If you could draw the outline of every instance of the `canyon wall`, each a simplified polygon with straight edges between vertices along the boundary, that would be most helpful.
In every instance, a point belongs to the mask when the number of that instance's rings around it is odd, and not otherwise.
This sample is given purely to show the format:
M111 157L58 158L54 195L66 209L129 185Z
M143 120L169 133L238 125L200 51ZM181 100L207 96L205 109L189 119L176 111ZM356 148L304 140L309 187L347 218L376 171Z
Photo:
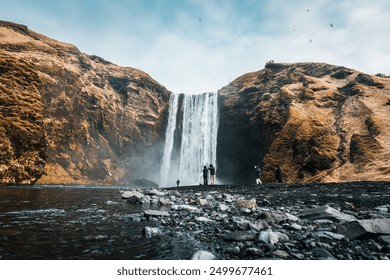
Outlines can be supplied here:
M154 166L160 159L164 137L170 92L144 72L130 67L120 67L96 56L87 55L79 51L75 46L54 40L32 31L23 25L0 21L0 184L120 184L129 183L134 180L153 180L160 167Z
M307 182L314 181L331 182L369 180L390 180L390 78L368 75L343 67L320 63L301 63L293 64L267 63L265 69L241 76L219 91L221 108L221 120L218 141L218 157L219 175L229 181L254 183L254 165L260 165L263 171L263 182L275 182L275 167L280 165L285 182Z

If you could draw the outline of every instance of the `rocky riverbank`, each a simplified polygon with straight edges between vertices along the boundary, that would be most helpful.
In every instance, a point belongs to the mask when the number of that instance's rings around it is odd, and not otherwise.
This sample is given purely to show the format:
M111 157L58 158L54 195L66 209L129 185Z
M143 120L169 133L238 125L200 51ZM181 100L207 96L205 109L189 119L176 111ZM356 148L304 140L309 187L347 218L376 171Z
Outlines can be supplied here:
M303 260L322 259L344 259L386 260L390 259L390 182L352 182L354 183L320 184L266 184L258 186L228 186L224 185L208 186L192 186L164 189L136 189L122 193L122 198L127 199L129 203L144 203L144 212L132 215L132 219L141 223L148 219L155 220L155 227L145 227L143 231L145 238L159 238L163 241L170 238L171 242L185 243L190 239L193 248L189 248L188 258L201 259L295 259Z

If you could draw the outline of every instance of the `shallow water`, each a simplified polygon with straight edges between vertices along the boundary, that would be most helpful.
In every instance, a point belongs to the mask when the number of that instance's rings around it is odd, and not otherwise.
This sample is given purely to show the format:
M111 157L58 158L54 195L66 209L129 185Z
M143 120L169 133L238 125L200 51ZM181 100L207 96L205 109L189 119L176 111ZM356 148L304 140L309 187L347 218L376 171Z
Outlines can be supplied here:
M75 186L62 186L0 187L0 259L141 259L174 259L181 258L181 252L175 251L176 243L168 239L163 241L159 238L145 238L142 233L142 229L146 226L154 226L153 221L133 221L130 214L141 213L145 210L145 206L130 204L125 200L121 198L120 190L127 190L123 187ZM161 246L165 246L165 250L161 250Z

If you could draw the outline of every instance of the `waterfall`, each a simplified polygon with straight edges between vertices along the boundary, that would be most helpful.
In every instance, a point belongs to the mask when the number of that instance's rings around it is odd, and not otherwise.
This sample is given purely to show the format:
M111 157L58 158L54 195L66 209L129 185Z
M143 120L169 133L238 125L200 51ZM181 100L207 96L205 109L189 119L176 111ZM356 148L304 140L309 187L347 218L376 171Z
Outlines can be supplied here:
M218 105L217 101L218 97L217 93L205 93L198 95L172 94L170 99L168 123L166 131L166 135L162 163L160 171L160 186L163 187L175 185L176 180L179 179L182 185L196 185L203 182L202 175L202 170L204 165L213 164L216 168L216 157L217 135L219 120Z

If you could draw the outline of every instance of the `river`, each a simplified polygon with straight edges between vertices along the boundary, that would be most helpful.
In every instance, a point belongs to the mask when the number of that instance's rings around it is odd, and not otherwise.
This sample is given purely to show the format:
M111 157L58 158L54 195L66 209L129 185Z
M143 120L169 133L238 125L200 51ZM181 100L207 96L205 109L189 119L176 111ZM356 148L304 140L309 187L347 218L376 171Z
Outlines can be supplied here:
M145 226L155 226L154 222L146 220L138 221L132 219L132 214L143 213L147 206L131 204L121 198L121 192L127 187L78 186L68 186L64 185L52 186L24 186L0 187L0 259L26 260L33 259L50 260L73 259L79 260L88 259L103 259L107 260L132 259L187 259L190 253L186 245L191 246L186 240L178 241L168 236L161 238L145 238L142 232Z

